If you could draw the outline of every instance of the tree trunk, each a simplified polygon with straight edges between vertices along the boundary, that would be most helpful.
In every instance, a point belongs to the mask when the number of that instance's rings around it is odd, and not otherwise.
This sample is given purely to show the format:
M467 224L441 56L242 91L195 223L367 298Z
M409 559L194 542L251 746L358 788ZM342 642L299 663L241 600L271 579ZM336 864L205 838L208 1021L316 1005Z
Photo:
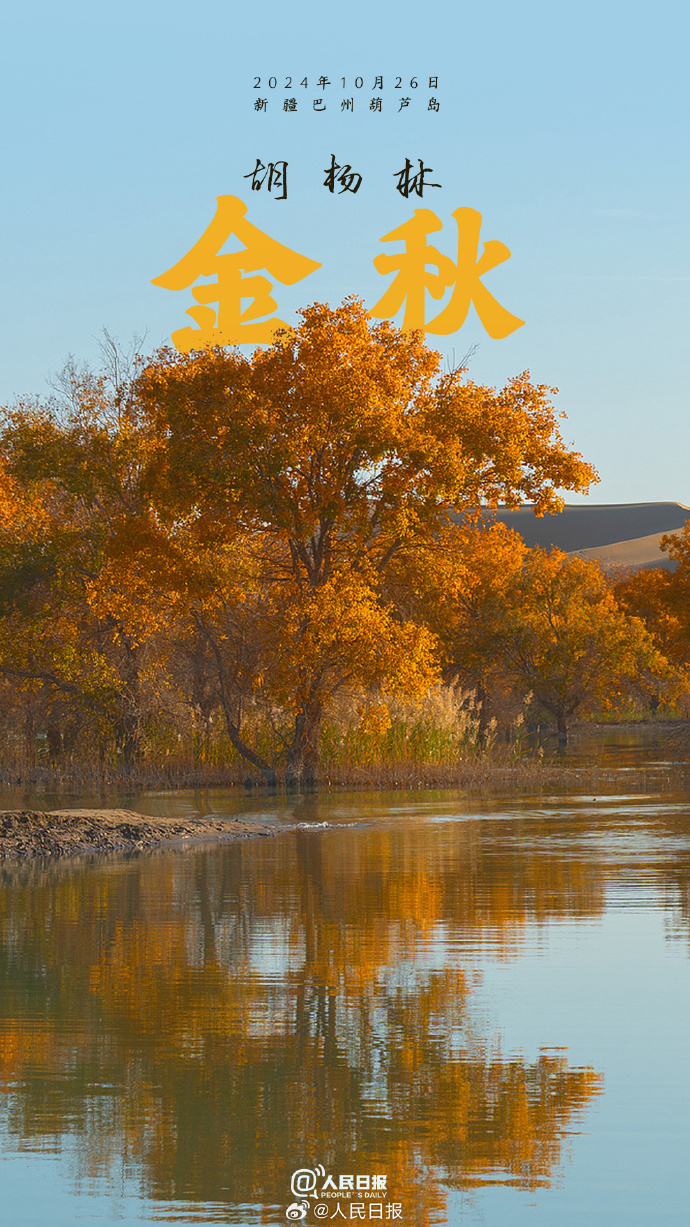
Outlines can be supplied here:
M314 788L318 782L320 737L323 714L323 702L315 699L303 706L296 716L294 736L287 753L285 776L286 788L297 789L301 787Z
M267 785L273 788L277 786L277 776L274 768L261 756L245 744L240 734L240 726L234 717L227 686L225 669L221 651L212 634L206 626L200 616L196 615L195 620L199 629L210 649L215 660L221 705L229 738L233 746L244 759L256 768L262 774Z
M489 727L488 704L488 694L482 684L478 683L475 689L475 700L478 719L477 732L477 745L479 749L485 749L487 743Z
M27 766L34 766L36 755L36 741L33 711L29 708L26 712L25 716L24 733L24 753Z
M562 712L557 712L557 719L558 741L559 747L565 747L568 743L568 738L567 719L566 714Z
M259 755L244 743L239 733L239 729L233 719L223 695L222 704L228 735L233 746L245 760L257 768L264 778L267 785L271 787L277 787L277 776L275 770Z
M116 734L116 750L122 754L125 771L130 772L139 763L141 754L140 735L140 724L138 713L127 712L119 719Z
M46 734L51 764L57 763L62 756L63 748L63 736L61 730L57 721L49 721L46 726Z
M141 755L141 710L139 664L139 654L138 649L125 642L123 646L123 665L122 669L125 685L120 697L121 713L116 730L116 747L122 754L125 771L129 773L138 765Z

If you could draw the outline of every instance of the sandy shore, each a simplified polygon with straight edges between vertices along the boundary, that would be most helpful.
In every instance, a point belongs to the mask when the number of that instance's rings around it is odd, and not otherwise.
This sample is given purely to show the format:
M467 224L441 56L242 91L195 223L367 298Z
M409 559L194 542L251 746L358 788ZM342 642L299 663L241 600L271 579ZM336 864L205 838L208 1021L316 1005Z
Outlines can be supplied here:
M98 809L66 809L47 812L37 811L0 811L0 860L11 858L60 857L77 853L137 850L184 841L222 840L275 835L275 829L236 819L170 819L151 817L126 810Z

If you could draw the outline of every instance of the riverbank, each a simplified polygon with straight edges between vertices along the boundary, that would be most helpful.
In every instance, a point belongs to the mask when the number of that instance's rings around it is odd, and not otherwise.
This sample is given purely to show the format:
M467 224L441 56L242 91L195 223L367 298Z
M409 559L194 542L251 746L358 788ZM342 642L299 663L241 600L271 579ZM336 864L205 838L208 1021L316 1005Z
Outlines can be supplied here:
M38 857L62 857L79 853L139 850L187 841L232 840L275 834L273 828L237 819L172 819L151 817L123 809L64 809L48 811L28 810L0 811L0 860L18 858L26 860Z
M333 762L324 754L319 775L318 791L447 788L477 793L513 791L550 792L557 788L600 787L607 781L608 768L620 765L620 748L627 746L641 763L644 758L666 761L683 770L690 762L690 721L654 720L631 722L584 722L574 725L567 749L560 751L555 736L543 736L543 745L537 744L538 734L532 735L530 749L501 744L463 756L425 762L418 758ZM37 763L0 764L0 787L8 804L10 794L26 793L24 804L35 804L34 797L43 795L54 804L79 794L119 794L126 805L128 795L150 791L175 791L193 789L233 789L240 795L270 791L260 775L239 761L193 767L182 762L142 763L133 769L88 762L52 763L44 760ZM276 791L283 791L282 781Z

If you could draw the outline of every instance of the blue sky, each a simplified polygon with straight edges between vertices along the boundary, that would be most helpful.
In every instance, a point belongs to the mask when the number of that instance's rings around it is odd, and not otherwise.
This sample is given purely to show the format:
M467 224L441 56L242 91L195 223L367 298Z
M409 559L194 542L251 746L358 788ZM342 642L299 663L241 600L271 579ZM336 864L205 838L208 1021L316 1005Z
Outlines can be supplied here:
M690 418L686 370L690 285L688 252L687 19L677 4L483 4L266 4L251 8L212 0L202 7L152 0L107 7L66 1L63 5L30 4L6 17L0 54L4 163L0 270L3 352L0 399L46 390L46 379L69 354L95 361L99 331L104 325L124 342L145 329L152 347L186 324L191 292L170 292L150 284L190 248L212 218L218 194L236 194L248 203L248 219L271 236L323 265L296 287L276 286L279 316L291 322L298 306L359 293L373 307L388 282L373 269L381 237L423 207L433 208L445 226L431 241L453 256L452 210L468 205L483 215L482 239L501 239L513 252L510 260L486 276L488 289L527 324L505 340L490 340L473 311L457 335L427 339L452 361L476 346L470 373L475 380L496 385L528 367L535 381L559 387L558 406L567 413L563 434L599 468L602 481L590 497L601 502L671 499L690 504ZM246 176L258 159L288 161L288 200L250 191ZM395 191L395 175L406 159L422 158L442 187L407 202ZM329 195L322 182L332 154L364 175L358 195ZM420 82L409 107L398 113L396 77ZM381 114L368 110L375 75L384 76ZM426 110L431 75L439 77L437 113ZM298 98L296 113L281 110L286 95ZM256 96L269 98L266 113L253 111ZM317 96L325 96L326 113L309 109ZM341 112L342 97L354 97L354 111ZM310 85L284 90L286 76ZM333 83L323 91L313 87L322 74Z

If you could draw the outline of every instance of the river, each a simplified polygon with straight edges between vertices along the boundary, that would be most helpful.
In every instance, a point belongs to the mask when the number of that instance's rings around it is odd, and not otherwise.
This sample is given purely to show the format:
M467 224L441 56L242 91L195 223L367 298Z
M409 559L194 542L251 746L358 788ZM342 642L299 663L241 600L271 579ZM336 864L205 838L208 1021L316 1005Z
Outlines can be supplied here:
M598 794L471 800L449 792L330 795L288 801L223 793L146 794L123 800L145 813L235 813L277 826L276 838L51 864L3 865L0 894L0 1187L3 1222L22 1227L84 1223L268 1224L366 1221L413 1227L447 1222L457 1227L627 1227L687 1224L690 1204L690 793L669 790L669 769L643 774L634 764Z

